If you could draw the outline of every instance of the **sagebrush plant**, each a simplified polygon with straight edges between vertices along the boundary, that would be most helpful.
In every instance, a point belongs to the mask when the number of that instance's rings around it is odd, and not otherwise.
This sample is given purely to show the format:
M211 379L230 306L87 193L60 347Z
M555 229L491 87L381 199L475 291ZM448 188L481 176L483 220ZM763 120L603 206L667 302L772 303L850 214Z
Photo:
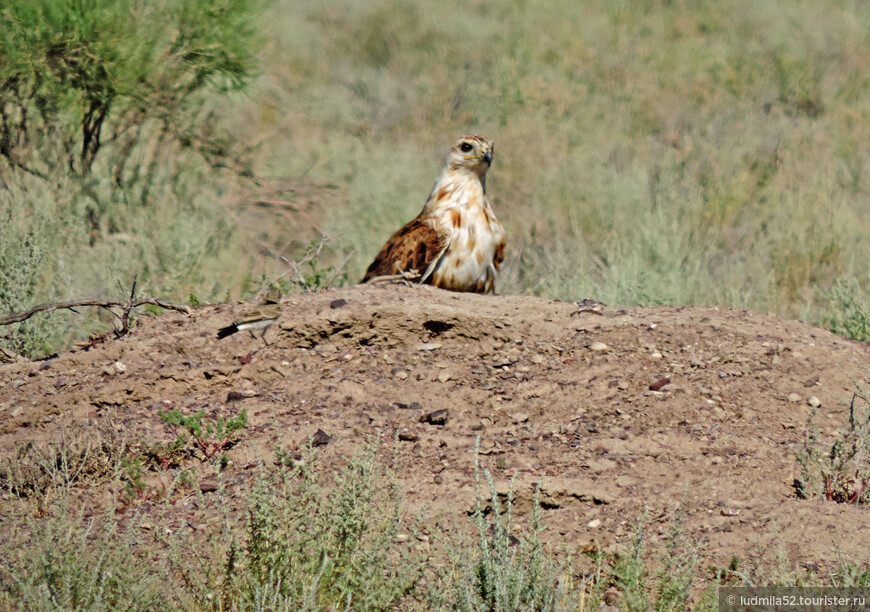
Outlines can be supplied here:
M870 425L870 396L864 386L860 385L847 403L848 423L831 441L823 442L818 428L811 423L815 410L811 413L808 425L808 432L804 442L795 452L797 461L801 471L801 478L795 481L796 494L800 497L818 496L830 501L854 504L870 502Z
M448 542L448 566L439 572L437 584L428 593L430 607L441 610L486 610L492 612L505 612L524 609L548 611L577 609L579 602L569 567L556 561L543 547L538 535L543 529L540 513L540 488L535 491L532 514L528 529L514 535L514 493L512 481L503 507L490 470L481 470L479 459L479 436L475 454L476 505L472 518L475 530L469 542L461 537L456 541ZM489 509L484 500L481 478L486 480L489 490Z
M680 506L662 539L663 550L653 558L647 551L648 532L648 518L646 513L637 520L629 551L625 555L612 560L612 566L608 577L612 585L620 594L620 608L632 612L641 612L652 610L659 612L673 612L691 609L698 610L716 609L715 589L717 580L707 584L704 590L698 588L704 586L697 573L699 546L688 541L682 529L683 511Z
M417 587L427 557L395 540L404 519L394 472L375 458L379 443L372 441L350 458L331 486L322 482L315 467L316 453L310 448L297 467L261 465L254 487L247 498L244 534L233 533L229 524L220 525L225 537L214 537L212 550L202 549L191 543L187 549L196 548L200 562L192 566L185 550L175 547L174 561L192 600L205 609L261 610L321 610L325 609L378 610L392 609Z
M24 517L8 523L0 549L0 607L7 609L24 609L37 611L60 610L141 610L168 609L172 607L172 587L168 588L164 577L153 563L156 550L138 521L122 526L112 511L94 516L85 516L85 509L69 497L64 497L54 506L52 514L43 518Z

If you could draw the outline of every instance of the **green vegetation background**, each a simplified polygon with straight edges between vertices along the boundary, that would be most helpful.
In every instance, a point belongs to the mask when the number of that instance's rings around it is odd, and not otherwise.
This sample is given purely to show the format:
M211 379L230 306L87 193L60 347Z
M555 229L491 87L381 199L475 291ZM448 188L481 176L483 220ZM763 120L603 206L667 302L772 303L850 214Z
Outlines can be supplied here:
M331 238L307 273L319 280L331 268L355 282L386 237L420 210L450 144L463 132L480 132L496 141L496 159L487 184L497 213L508 230L509 248L499 291L575 299L591 297L612 305L718 305L761 310L822 324L850 337L870 339L870 241L868 146L870 139L870 14L856 1L535 1L274 0L256 8L237 0L180 3L92 0L71 3L13 0L0 12L4 30L30 32L23 19L43 19L37 36L7 36L0 44L3 120L0 136L0 313L21 311L38 302L118 294L136 276L147 292L178 301L217 301L249 296L296 261L322 232ZM52 350L107 325L97 318L54 315L5 329L4 347L30 355ZM104 112L101 145L93 156L83 140L95 112ZM50 7L79 6L75 20ZM22 108L30 128L20 133Z

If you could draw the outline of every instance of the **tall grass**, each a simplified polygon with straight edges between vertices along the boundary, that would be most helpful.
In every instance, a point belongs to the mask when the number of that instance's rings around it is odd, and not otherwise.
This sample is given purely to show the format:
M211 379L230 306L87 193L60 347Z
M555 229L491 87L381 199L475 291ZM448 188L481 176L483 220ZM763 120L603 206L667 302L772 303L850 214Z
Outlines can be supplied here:
M393 229L419 211L451 140L464 131L480 131L496 140L496 159L488 182L496 210L508 229L510 249L501 291L571 298L594 297L613 304L720 304L758 309L819 322L833 314L828 294L838 278L855 278L862 288L870 281L868 231L866 140L870 127L864 117L870 83L860 69L870 53L865 33L869 18L857 3L839 2L823 7L807 2L765 4L731 0L724 2L564 2L539 6L528 2L416 3L297 3L272 23L264 66L275 66L272 78L257 85L270 93L255 120L276 126L272 169L342 186L343 194L323 208L324 226L360 254L350 263L357 276Z
M257 57L257 75L243 96L211 87L179 116L191 128L155 157L160 132L143 126L144 145L131 155L120 148L99 153L85 191L58 178L47 186L20 170L5 169L0 214L13 219L4 234L0 279L26 268L25 278L0 283L6 310L61 294L58 286L107 292L136 272L164 296L218 299L243 295L282 267L280 255L292 258L322 232L333 237L321 256L324 269L347 260L348 279L357 279L390 232L419 212L449 146L461 132L482 132L496 141L496 159L487 184L498 215L508 229L508 250L500 291L572 299L592 297L614 305L703 304L751 308L820 323L843 319L841 286L852 286L851 313L867 312L870 277L870 222L866 110L870 85L864 69L870 59L867 13L857 1L752 3L747 0L608 2L438 2L273 0L258 23L264 45ZM127 178L141 180L134 193L119 197L110 177L122 159ZM245 163L215 164L215 156L232 145L244 151ZM38 234L38 254L11 246ZM205 31L193 12L184 15L194 34ZM243 55L251 48L235 42L222 48ZM847 334L861 323L831 326ZM15 349L32 354L31 344L20 341ZM45 230L33 231L45 217L51 219ZM19 214L24 189L27 213ZM124 11L110 13L116 26Z

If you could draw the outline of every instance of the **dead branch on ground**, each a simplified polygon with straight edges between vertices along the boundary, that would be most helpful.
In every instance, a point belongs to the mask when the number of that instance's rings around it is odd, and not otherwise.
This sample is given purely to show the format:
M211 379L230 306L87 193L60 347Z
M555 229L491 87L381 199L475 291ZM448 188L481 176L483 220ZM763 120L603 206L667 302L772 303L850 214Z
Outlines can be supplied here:
M63 302L46 303L35 306L26 312L0 317L0 326L10 325L24 321L41 312L50 312L65 309L77 312L76 308L87 306L93 306L107 310L118 320L120 327L116 326L114 333L118 338L130 332L130 315L132 310L143 305L152 305L189 314L192 310L184 305L180 305L150 296L136 297L136 281L134 280L129 298L122 300L105 300L94 298L82 299Z

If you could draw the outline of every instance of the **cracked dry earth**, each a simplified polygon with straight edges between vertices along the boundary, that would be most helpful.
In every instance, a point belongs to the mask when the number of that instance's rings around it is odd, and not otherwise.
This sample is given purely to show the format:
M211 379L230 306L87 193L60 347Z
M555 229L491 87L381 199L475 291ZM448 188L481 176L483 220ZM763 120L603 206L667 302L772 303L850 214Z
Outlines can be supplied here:
M707 308L582 309L577 304L530 297L464 295L418 286L360 286L284 298L282 316L268 332L269 347L241 332L218 343L214 334L246 305L207 305L188 315L173 313L141 320L130 336L62 354L49 362L18 362L0 367L0 455L13 456L30 440L56 439L66 427L97 428L110 422L131 443L145 447L172 439L156 413L167 408L232 417L246 407L249 424L229 454L228 489L242 495L261 457L271 463L276 445L302 445L320 428L332 439L317 451L327 465L353 453L370 434L399 435L398 475L407 505L427 517L462 514L474 508L474 446L480 435L481 461L504 491L513 475L520 514L530 511L534 483L541 484L545 542L575 550L594 543L618 553L632 537L633 524L646 510L654 546L682 504L685 533L704 542L703 561L722 567L755 551L785 551L793 566L832 567L840 558L864 558L870 523L866 509L814 499L798 500L791 483L800 474L793 452L805 439L809 419L826 435L834 435L844 424L855 381L867 380L868 347L812 326L752 312ZM178 499L176 521L192 520L191 504ZM425 415L446 409L446 422L426 422ZM4 515L20 502L6 497L0 504ZM148 511L149 502L131 502L131 512ZM99 491L80 492L82 503L99 498ZM156 468L147 478L155 487L163 477Z

